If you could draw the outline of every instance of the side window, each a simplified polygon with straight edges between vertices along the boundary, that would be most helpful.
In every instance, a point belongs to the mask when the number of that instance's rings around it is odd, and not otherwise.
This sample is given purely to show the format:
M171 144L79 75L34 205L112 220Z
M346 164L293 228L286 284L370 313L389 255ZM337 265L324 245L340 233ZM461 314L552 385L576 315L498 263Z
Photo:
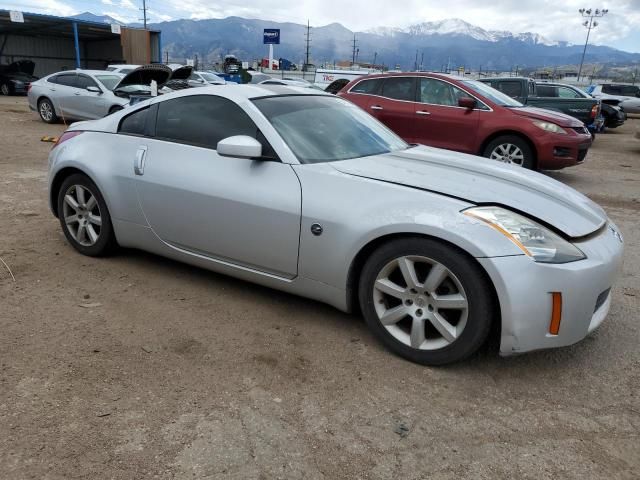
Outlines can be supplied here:
M56 84L57 82L58 75L53 75L55 76L48 77L47 82Z
M415 101L415 77L391 77L385 79L382 90L382 96L392 99L408 101Z
M621 95L621 88L616 85L612 85L606 84L602 86L602 92L608 94Z
M558 95L557 87L548 85L537 85L537 95L540 97L557 97Z
M351 88L350 92L368 94L376 94L379 90L382 80L383 79L378 78L374 79L365 80L361 81Z
M61 74L56 77L56 83L62 85L72 87L76 87L76 74Z
M79 88L85 89L90 86L94 86L96 87L98 86L93 79L85 75L78 75L77 78L77 85L75 85Z
M446 82L431 78L420 78L420 82L418 96L420 103L425 103L434 105L453 106L458 106L458 100L461 98L472 98L462 90Z
M566 87L558 87L558 97L563 98L573 99L576 98L581 98L581 97L577 92L570 88Z
M213 149L217 148L217 143L224 138L237 135L246 135L256 138L258 131L257 127L246 113L235 103L225 98L214 96L195 95L159 102L156 126L156 137Z
M194 72L188 78L188 80L197 81L201 80L200 76L198 75Z
M120 133L135 135L144 135L145 131L145 127L147 118L150 109L147 107L132 113L122 119L119 126L118 131Z
M523 93L522 88L522 83L518 81L500 81L497 85L497 89L511 97L522 97Z

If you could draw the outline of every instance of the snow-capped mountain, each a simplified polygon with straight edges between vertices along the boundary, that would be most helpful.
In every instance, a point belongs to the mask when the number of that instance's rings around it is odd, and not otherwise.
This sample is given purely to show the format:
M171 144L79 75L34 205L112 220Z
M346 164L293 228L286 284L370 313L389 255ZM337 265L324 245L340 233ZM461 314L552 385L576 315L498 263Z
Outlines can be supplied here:
M484 29L457 18L452 18L439 21L418 23L405 28L391 27L378 27L365 32L377 35L394 37L402 33L414 36L423 36L444 35L463 36L470 37L476 40L495 42L511 39L536 45L556 46L558 43L547 39L540 34L528 32L520 33L514 33L507 31L493 31Z

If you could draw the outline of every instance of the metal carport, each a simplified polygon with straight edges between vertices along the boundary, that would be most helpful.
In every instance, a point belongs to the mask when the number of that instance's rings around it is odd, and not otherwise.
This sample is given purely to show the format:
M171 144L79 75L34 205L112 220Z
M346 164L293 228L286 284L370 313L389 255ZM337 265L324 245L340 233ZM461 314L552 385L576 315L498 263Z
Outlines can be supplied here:
M42 76L56 71L79 68L92 69L103 69L110 63L148 64L161 61L161 31L121 27L121 34L113 33L110 24L87 21L77 19L30 13L23 13L24 22L11 21L9 10L0 10L0 65L23 59L33 60L36 65L35 76Z

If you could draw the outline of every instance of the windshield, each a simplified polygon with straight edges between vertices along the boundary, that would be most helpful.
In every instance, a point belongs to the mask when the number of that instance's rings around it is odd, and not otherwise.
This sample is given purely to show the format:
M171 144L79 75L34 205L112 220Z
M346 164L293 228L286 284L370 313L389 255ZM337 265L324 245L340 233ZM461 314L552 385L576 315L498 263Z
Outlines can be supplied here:
M407 144L382 124L356 106L340 98L325 96L303 96L296 95L261 98L253 102L271 123L301 163L321 163L382 154L409 148Z
M471 80L463 80L462 83L476 93L483 96L499 106L510 107L523 107L524 105L494 88L482 82Z
M109 90L113 90L123 77L116 75L96 75L95 77L99 82L103 84L105 88Z
M224 82L224 80L216 75L209 73L200 73L199 75L205 80L208 82Z

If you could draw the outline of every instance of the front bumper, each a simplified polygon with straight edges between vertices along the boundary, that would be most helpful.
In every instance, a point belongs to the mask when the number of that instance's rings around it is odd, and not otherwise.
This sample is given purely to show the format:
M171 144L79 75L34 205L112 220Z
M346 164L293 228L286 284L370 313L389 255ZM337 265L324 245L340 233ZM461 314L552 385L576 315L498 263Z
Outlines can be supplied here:
M555 134L549 134L538 138L537 152L538 156L538 168L551 170L560 169L571 166L577 165L583 162L592 143L592 137L588 130L584 127L578 127L582 130L580 133L572 129L565 129L569 132L565 135Z
M584 260L563 264L549 264L537 263L525 256L514 256L478 259L492 279L499 297L502 321L500 354L507 355L542 349L566 346L576 343L600 325L608 313L611 302L611 288L622 267L623 243L616 226L610 223L588 239L573 243L588 257ZM562 296L562 312L559 332L556 336L549 333L552 311L552 292L560 292Z

